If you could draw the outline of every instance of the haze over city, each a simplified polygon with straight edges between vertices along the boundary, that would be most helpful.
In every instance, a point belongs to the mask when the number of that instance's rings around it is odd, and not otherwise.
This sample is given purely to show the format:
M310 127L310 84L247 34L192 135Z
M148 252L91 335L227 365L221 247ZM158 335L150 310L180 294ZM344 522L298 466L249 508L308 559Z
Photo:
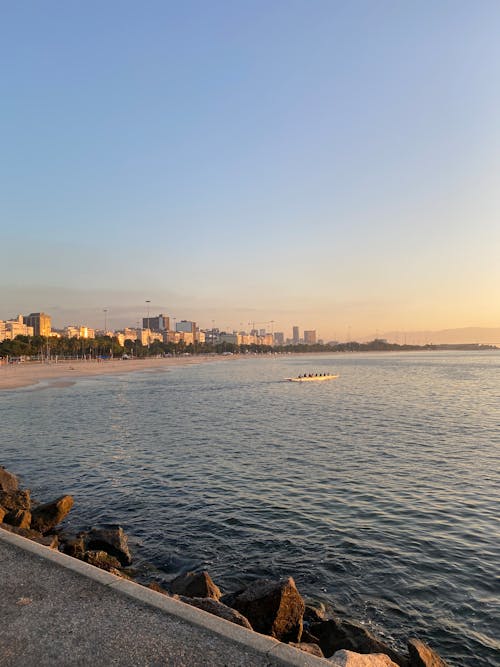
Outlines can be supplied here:
M3 7L0 46L3 61L1 122L4 129L0 169L2 237L0 245L1 319L40 310L50 312L57 327L69 322L100 326L104 307L114 328L133 324L144 315L146 298L154 310L230 330L248 327L249 321L275 321L278 330L313 327L324 340L373 337L376 333L500 326L500 196L496 182L500 164L500 56L498 3L439 2L423 6L389 2L334 3L319 2L190 3L175 4L118 2L73 4L14 3Z

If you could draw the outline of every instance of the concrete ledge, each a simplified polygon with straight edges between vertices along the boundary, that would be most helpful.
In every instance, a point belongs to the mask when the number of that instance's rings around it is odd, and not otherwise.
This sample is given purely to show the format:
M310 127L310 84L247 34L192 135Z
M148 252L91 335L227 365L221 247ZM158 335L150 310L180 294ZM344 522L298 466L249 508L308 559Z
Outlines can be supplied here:
M287 665L299 667L319 667L331 662L310 655L264 635L254 632L184 603L156 592L134 582L124 579L64 554L4 530L0 529L0 541L23 551L25 555L30 554L33 558L33 568L40 566L39 559L50 562L62 571L55 573L56 578L61 578L60 585L64 586L64 571L84 577L95 591L97 600L102 599L98 589L111 591L130 600L134 604L139 604L164 615L165 619L169 618L184 622L194 628L222 639L220 650L226 645L233 645L235 650L242 652L242 656L249 658L249 653L254 657L248 662L221 657L221 661L216 663L209 660L203 664L236 664ZM171 656L164 664L176 665L187 664L185 656L177 661ZM193 650L203 651L203 646L193 637ZM123 621L117 618L115 624L121 628ZM168 636L169 626L166 622L164 631ZM113 622L113 607L111 606L111 622ZM4 575L0 566L0 581ZM0 626L0 640L4 631ZM11 664L24 664L14 660ZM24 567L30 569L30 561ZM146 661L142 664L153 664Z

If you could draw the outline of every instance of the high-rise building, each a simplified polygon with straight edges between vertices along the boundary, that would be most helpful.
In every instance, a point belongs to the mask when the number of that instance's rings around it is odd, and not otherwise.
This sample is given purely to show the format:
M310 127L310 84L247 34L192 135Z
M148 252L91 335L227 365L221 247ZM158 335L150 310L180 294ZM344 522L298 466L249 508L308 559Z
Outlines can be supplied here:
M314 330L305 330L304 333L304 343L307 345L312 345L316 344L316 339L317 341L316 335L316 331Z
M300 342L300 338L299 327L297 326L293 326L293 332L292 336L293 344L297 344Z
M194 335L196 332L196 323L192 321L181 320L181 321L176 323L176 332L192 333L194 337Z
M43 312L33 313L24 317L24 324L30 327L33 327L34 335L37 336L43 336L47 337L51 335L51 317Z
M170 317L164 314L160 314L154 317L149 317L143 318L143 329L149 329L154 332L161 332L168 331L170 327Z
M284 333L282 332L275 332L274 335L274 344L278 346L284 345Z

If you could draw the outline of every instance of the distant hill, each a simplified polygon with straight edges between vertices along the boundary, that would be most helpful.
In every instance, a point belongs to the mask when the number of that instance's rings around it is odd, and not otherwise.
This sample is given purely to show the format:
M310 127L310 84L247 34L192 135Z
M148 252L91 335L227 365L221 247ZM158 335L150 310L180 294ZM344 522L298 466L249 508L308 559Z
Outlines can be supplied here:
M500 346L500 327L496 328L476 327L463 327L465 328L447 329L436 331L414 331L400 332L393 331L384 333L378 336L384 338L391 342L423 345L428 344L490 344ZM361 341L370 341L373 337L364 337Z

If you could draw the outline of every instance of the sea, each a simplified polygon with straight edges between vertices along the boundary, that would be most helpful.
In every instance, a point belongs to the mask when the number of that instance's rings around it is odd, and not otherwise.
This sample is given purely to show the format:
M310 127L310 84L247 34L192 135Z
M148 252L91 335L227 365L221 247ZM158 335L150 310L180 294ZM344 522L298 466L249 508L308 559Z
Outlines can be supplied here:
M248 356L230 358L199 365L79 379L71 386L41 385L0 393L0 463L19 475L36 499L47 501L66 492L75 496L75 506L66 522L69 531L105 523L121 523L129 537L139 579L162 584L185 571L206 568L223 591L234 591L256 578L292 576L306 600L324 603L330 611L358 621L400 649L409 637L418 637L436 649L451 666L500 666L500 351L427 351L399 353L356 353ZM283 381L288 377L313 372L339 373L334 381L302 384Z

